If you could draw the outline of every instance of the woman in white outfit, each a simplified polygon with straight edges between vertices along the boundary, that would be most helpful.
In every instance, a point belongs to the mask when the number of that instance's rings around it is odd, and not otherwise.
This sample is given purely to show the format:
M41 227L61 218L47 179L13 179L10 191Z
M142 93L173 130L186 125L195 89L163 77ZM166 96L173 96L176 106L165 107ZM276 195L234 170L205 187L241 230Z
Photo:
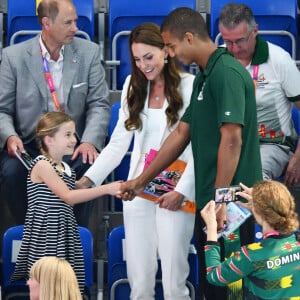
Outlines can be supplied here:
M128 150L134 136L134 145L131 158L128 180L136 177L143 171L146 155L150 149L158 150L171 131L174 130L179 120L189 103L194 76L184 71L174 58L169 58L158 26L152 23L143 23L135 28L129 36L132 70L132 74L127 77L123 87L118 121L109 143L100 154L96 161L81 180L77 183L78 187L86 187L94 184L99 185L118 166ZM153 300L155 296L155 278L157 270L157 257L161 259L164 300L190 299L186 281L189 271L188 256L189 246L193 231L195 214L178 209L188 200L194 201L194 170L192 153L189 145L180 158L188 163L174 191L169 192L159 197L159 204L137 196L131 201L123 201L123 210L126 240L125 245L128 277L131 289L131 299Z

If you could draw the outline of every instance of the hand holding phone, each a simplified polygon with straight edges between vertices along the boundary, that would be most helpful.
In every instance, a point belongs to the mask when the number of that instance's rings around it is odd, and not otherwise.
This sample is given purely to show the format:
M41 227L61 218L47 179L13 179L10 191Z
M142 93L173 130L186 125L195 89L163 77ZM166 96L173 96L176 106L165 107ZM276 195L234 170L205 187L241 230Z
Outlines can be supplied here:
M28 171L29 170L31 165L32 159L30 155L26 152L21 153L19 149L16 149L15 153L17 157L20 161L25 167Z
M237 185L238 186L231 186L216 188L215 191L215 195L214 199L216 203L227 203L231 202L240 201L241 197L235 193L242 191L241 190L241 187Z

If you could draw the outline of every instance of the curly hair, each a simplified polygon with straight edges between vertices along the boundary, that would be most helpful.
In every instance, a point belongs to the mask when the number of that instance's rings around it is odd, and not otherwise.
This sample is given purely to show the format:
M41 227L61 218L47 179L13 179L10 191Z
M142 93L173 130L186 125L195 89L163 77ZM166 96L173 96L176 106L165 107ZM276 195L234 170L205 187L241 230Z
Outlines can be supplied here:
M163 49L165 45L161 35L159 26L153 23L143 23L132 30L132 31L129 37L129 42L131 66L132 71L129 86L127 93L127 101L129 116L125 123L125 128L128 130L142 130L142 122L140 116L140 114L143 110L147 95L147 89L148 81L142 72L137 68L131 47L133 43L142 43ZM173 125L178 121L179 117L178 111L183 107L183 101L178 89L181 80L179 71L185 71L180 66L176 58L168 57L168 63L165 64L163 71L163 75L165 82L164 91L168 102L168 106L165 111L167 118L167 123L170 128Z
M253 198L253 207L256 213L257 213L271 226L276 230L283 234L287 234L299 228L298 214L295 210L295 203L294 198L289 191L285 185L279 182L275 181L261 181L253 186L252 196Z

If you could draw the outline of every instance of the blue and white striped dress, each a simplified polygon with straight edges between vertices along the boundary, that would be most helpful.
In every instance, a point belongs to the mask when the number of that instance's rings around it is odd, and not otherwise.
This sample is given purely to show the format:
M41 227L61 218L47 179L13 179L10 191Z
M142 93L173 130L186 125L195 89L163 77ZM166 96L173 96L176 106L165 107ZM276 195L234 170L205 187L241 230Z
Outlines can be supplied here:
M11 279L13 281L28 278L30 269L33 263L40 258L44 256L56 256L68 260L73 268L77 277L81 293L84 289L84 265L83 252L77 222L74 215L73 207L62 200L51 191L45 183L35 183L31 181L30 176L32 167L40 160L46 160L51 163L49 159L41 155L36 158L33 162L27 178L28 209L27 210L21 248L17 259L15 271ZM75 189L75 172L64 162L64 171L60 172L56 169L55 164L52 164L57 173L70 189Z

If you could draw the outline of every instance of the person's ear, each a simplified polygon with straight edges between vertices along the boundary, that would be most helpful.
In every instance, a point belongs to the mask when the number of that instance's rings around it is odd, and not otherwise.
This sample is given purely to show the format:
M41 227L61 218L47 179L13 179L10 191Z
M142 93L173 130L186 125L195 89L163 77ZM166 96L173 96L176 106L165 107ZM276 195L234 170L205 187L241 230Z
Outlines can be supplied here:
M44 143L47 147L47 148L52 145L53 139L52 137L47 135L47 136L44 137Z
M194 42L195 36L194 34L190 32L186 32L184 35L184 39L190 44L192 44Z
M41 21L42 22L42 26L46 29L48 29L50 27L51 21L49 17L43 17Z
M258 24L256 24L253 29L253 33L255 34L255 37L258 33Z

